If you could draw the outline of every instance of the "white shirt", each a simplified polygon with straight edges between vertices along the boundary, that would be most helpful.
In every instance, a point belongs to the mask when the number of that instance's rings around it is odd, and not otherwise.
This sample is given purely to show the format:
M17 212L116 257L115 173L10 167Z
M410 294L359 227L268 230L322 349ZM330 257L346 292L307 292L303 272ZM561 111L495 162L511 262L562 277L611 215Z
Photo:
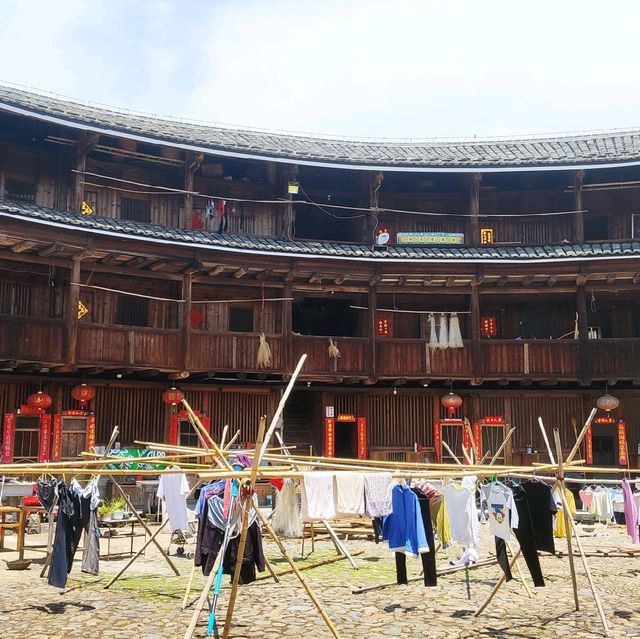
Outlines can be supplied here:
M475 502L475 490L469 487L466 481L467 487L463 487L459 484L451 483L441 489L441 493L443 494L449 518L450 528L452 539L472 547L477 546L479 542L479 528L477 510Z
M190 491L185 473L176 473L174 474L165 474L161 475L158 486L157 497L164 500L172 532L176 530L188 531L188 522L186 498Z
M607 522L613 518L613 504L609 493L604 487L597 487L593 492L593 496L592 501L589 507L589 512L595 515L599 520Z
M338 517L362 516L365 510L364 491L364 474L351 471L336 472L335 477L335 509Z
M518 527L519 519L513 496L512 490L501 484L490 484L482 488L482 493L483 499L487 504L490 530L493 535L507 541L511 539L511 529Z
M308 521L330 519L334 519L336 515L334 499L334 478L332 473L326 472L310 471L312 472L303 472L302 491L302 511L301 513L303 521Z

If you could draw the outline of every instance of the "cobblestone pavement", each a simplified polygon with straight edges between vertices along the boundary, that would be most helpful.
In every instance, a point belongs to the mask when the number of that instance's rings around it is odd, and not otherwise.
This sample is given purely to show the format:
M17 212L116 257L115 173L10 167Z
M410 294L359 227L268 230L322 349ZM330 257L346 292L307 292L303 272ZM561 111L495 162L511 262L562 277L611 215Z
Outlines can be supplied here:
M536 589L531 600L516 579L503 587L485 612L475 619L472 613L486 597L501 574L496 564L440 577L438 588L425 588L420 582L352 595L352 588L391 581L396 577L394 559L384 547L358 539L348 544L351 551L365 550L357 559L360 570L354 571L343 561L316 568L304 573L344 638L440 638L493 637L523 639L562 636L578 639L604 636L582 565L576 560L581 611L574 610L568 559L548 556L541 559L547 587ZM39 576L43 553L26 552L36 559L28 571L10 573L0 564L0 634L1 638L78 639L170 639L182 637L192 613L180 609L191 562L183 558L174 558L182 574L175 578L156 550L150 550L108 591L102 587L125 563L126 559L102 561L100 577L82 576L76 559L66 593L49 586ZM234 638L331 638L330 633L294 576L285 576L279 585L267 579L240 588L232 632ZM612 637L640 637L640 557L590 557L592 572L599 587ZM611 526L583 539L587 552L631 546L621 527ZM336 555L330 542L318 542L309 563ZM273 542L265 541L265 550L278 570L286 567ZM455 546L439 554L439 566L444 567L462 551ZM482 556L487 558L493 543L484 527ZM421 563L409 559L408 571L418 577ZM296 559L300 557L300 542L287 542ZM220 601L220 614L225 613L228 590L226 586ZM206 620L204 614L195 636L204 637ZM43 543L45 535L27 537L28 544ZM111 542L116 550L129 542L115 539ZM0 552L0 559L16 558L13 552ZM566 551L566 541L557 539L557 548ZM201 586L204 578L197 574L195 586ZM15 537L7 537L7 546L15 544ZM165 546L169 537L161 534L159 538Z

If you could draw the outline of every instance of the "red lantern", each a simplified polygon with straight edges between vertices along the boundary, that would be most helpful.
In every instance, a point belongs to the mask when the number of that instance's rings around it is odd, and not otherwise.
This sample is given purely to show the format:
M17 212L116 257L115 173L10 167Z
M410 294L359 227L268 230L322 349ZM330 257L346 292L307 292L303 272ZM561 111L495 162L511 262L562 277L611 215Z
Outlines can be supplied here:
M442 398L441 401L442 406L448 410L449 416L451 419L455 414L456 410L461 406L462 402L462 398L456 394L452 392Z
M165 403L174 406L180 403L184 398L184 393L174 387L164 392L162 398Z
M616 409L619 405L619 400L615 397L607 393L597 399L596 404L599 409L609 412Z
M39 390L37 393L30 395L27 399L27 405L33 408L36 408L44 410L51 406L52 402L51 396Z
M84 383L74 387L71 391L71 395L74 399L78 401L82 407L85 407L90 400L94 398L95 394L95 389Z

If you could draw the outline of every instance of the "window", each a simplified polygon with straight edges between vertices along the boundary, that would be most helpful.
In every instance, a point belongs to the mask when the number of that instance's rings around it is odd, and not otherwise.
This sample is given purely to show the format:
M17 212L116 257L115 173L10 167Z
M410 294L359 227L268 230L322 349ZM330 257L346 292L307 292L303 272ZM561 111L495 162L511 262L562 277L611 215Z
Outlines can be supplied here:
M608 218L605 216L599 216L597 217L585 217L584 222L584 233L586 241L594 241L605 240L609 238L608 229Z
M0 314L26 316L30 314L31 289L30 285L13 282L0 282Z
M7 179L5 182L4 198L12 201L23 202L30 204L36 204L36 199L37 187L35 183L29 181L16 179Z
M179 432L177 445L181 446L194 447L199 447L200 443L197 435L189 420L181 419L179 422Z
M40 416L20 415L16 416L15 427L14 452L14 459L16 462L35 461L38 456L41 421Z
M137 222L146 223L151 223L151 201L137 198L122 197L120 201L120 215L121 219Z
M634 239L640 239L640 214L632 214L632 232L631 237Z
M254 323L253 308L247 307L232 307L229 308L229 315L228 330L232 332L239 332L252 333L254 329Z
M119 295L117 301L116 324L120 325L135 326L149 326L149 299Z

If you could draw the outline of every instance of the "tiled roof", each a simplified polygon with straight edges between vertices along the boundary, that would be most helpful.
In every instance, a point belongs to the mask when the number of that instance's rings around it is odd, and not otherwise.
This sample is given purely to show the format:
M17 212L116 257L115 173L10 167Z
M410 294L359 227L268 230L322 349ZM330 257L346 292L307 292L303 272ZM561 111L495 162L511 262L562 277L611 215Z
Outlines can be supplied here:
M469 262L526 263L546 261L640 257L640 242L607 242L578 245L556 245L524 247L512 247L486 246L474 248L468 247L446 247L390 246L382 251L367 245L311 241L294 241L260 237L219 234L210 232L178 229L94 216L86 216L30 205L0 200L0 218L5 216L48 225L72 231L83 231L128 239L146 240L152 242L249 254L278 255L285 257L320 258L384 262L422 261L427 262L447 261L465 263Z
M590 166L632 163L640 163L640 130L617 131L608 133L486 141L460 141L402 142L351 140L266 132L194 123L142 115L84 104L0 85L0 109L22 113L82 129L102 131L152 142L220 154L268 159L303 164L321 164L370 168L425 170L500 170Z

